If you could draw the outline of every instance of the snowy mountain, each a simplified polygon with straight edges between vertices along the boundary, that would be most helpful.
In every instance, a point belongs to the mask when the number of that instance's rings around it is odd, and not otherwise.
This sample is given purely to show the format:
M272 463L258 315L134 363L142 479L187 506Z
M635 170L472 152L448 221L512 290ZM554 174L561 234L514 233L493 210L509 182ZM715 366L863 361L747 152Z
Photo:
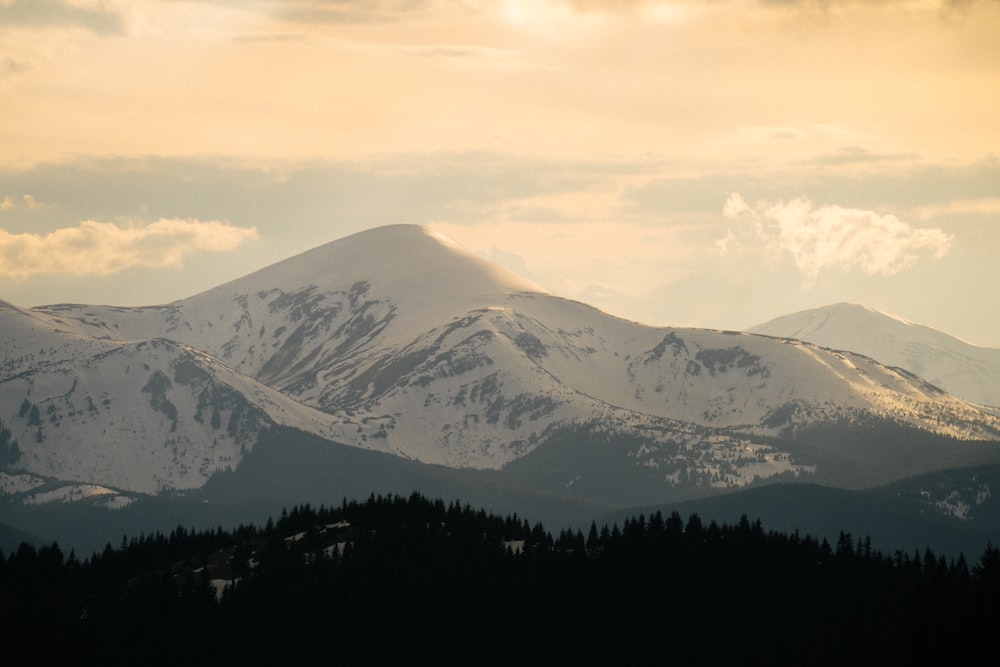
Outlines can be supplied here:
M629 485L641 477L656 490L701 494L784 476L808 476L856 487L949 466L1000 460L1000 430L1000 419L911 375L852 352L836 351L794 340L732 332L649 327L613 317L584 304L556 297L420 226L400 225L374 229L322 246L185 300L152 307L61 305L27 309L0 304L0 425L18 445L0 474L0 489L30 502L95 496L116 507L139 495L200 488L221 471L237 471L269 429L294 429L337 447L358 448L446 468L501 472L514 487L532 479L537 493ZM889 447L869 435L887 429L895 434ZM838 439L853 428L870 434L841 444ZM901 434L920 433L911 447Z
M201 487L213 473L234 466L255 441L257 432L290 411L303 425L309 422L308 408L233 371L215 359L181 343L167 339L123 340L90 337L73 331L74 321L42 316L5 304L0 309L0 328L3 332L3 374L0 383L0 428L9 433L7 441L16 442L21 455L7 467L22 474L0 473L0 492L44 488L39 500L98 495L111 502L122 502L115 489L147 493ZM45 486L45 477L77 483L51 493Z
M956 396L973 403L1000 407L1000 349L974 346L940 331L860 305L840 303L833 305L786 315L749 329L753 333L799 339L829 348L849 350L869 356L887 365L903 368Z

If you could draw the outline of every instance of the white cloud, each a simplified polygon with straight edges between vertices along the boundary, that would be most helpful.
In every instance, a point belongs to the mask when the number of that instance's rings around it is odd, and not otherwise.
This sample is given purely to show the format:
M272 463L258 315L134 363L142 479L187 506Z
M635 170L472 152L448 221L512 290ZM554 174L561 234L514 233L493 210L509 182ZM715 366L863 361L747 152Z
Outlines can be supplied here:
M723 208L723 216L739 224L736 229L730 228L728 236L718 242L720 250L725 255L737 244L761 248L772 257L789 255L800 272L811 280L827 269L847 271L859 270L868 274L893 275L910 266L924 255L940 257L948 253L953 237L936 228L916 228L893 216L860 209L851 209L833 205L816 207L806 198L771 203L761 200L751 207L737 192L729 196Z
M164 267L181 265L185 256L195 252L227 252L257 237L256 227L243 228L216 221L203 221L188 219L162 219L144 226L119 226L113 223L90 221L81 222L78 227L62 228L45 235L25 233L14 235L0 228L0 275L22 279L39 273L59 273L101 275L111 274L133 267Z

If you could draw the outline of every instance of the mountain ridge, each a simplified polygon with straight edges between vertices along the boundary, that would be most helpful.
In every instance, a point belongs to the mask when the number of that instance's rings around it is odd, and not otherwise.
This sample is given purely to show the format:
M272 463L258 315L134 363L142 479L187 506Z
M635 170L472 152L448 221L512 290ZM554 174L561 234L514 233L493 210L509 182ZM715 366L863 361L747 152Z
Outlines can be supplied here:
M639 325L554 295L475 256L425 228L403 225L373 229L324 245L193 296L159 306L125 307L64 304L27 309L4 307L0 315L22 331L3 340L0 382L0 421L20 443L21 459L4 469L1 487L30 502L48 488L29 479L77 484L75 494L97 493L116 506L133 496L196 489L221 472L237 470L265 430L295 428L337 446L349 446L456 469L502 470L521 460L568 471L580 451L629 477L628 466L646 469L665 494L712 492L774 478L816 475L818 466L842 465L807 440L818 424L850 430L874 422L933 433L934 465L992 461L1000 447L971 448L962 441L1000 441L1000 420L908 373L885 366L864 355L747 333ZM877 447L852 454L891 471L901 453ZM525 457L557 442L570 442L558 456ZM575 484L545 473L545 484ZM600 467L583 466L585 476L602 475ZM574 448L571 440L606 444Z

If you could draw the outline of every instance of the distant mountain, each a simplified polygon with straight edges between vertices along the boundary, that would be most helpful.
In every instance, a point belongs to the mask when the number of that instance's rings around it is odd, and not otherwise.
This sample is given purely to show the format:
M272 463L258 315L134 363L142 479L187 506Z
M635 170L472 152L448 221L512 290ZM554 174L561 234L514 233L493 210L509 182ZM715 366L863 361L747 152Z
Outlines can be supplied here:
M783 316L748 329L752 333L798 339L833 349L850 350L873 358L886 365L903 368L958 397L971 402L1000 408L1000 349L974 346L943 332L859 305L840 303Z
M0 552L6 554L10 554L15 552L21 543L36 544L42 544L42 541L35 536L23 531L0 524Z
M420 226L400 225L369 230L323 246L187 299L151 307L60 305L27 309L0 303L0 490L8 508L74 500L113 510L152 495L252 502L267 488L286 502L298 502L305 481L339 499L346 484L356 490L355 465L376 485L391 477L406 486L379 490L409 493L414 480L446 480L447 488L475 488L508 502L531 497L569 506L602 508L703 496L770 481L799 479L846 488L862 488L944 468L1000 462L1000 418L907 373L853 352L836 351L801 341L722 331L649 327L613 317L586 305L552 295Z
M678 512L684 517L696 512L704 521L735 522L743 515L759 518L766 529L792 532L796 530L835 542L842 531L857 539L871 538L873 547L890 554L900 549L910 554L930 548L954 558L963 552L968 559L981 551L989 543L997 544L1000 535L1000 466L992 465L937 471L862 490L848 490L810 484L776 484L699 499L652 506L620 509L598 518L597 522L620 523L630 515Z

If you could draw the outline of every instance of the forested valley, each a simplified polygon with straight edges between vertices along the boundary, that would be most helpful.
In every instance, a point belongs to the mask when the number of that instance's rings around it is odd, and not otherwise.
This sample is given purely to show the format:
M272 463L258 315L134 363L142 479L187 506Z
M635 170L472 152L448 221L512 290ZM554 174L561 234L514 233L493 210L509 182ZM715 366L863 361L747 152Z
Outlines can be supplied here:
M950 561L929 551L884 553L873 550L869 540L844 534L834 544L805 535L769 531L745 517L735 524L704 523L697 515L637 516L618 525L552 532L515 515L501 517L461 504L413 496L375 496L330 507L296 506L260 526L200 531L179 527L171 532L129 538L83 559L54 545L37 547L24 543L15 552L0 554L0 623L9 655L54 664L207 664L218 665L399 663L416 660L433 664L584 663L699 665L887 665L971 656L995 661L1000 652L993 636L1000 617L1000 550L989 544L971 564L962 556Z

